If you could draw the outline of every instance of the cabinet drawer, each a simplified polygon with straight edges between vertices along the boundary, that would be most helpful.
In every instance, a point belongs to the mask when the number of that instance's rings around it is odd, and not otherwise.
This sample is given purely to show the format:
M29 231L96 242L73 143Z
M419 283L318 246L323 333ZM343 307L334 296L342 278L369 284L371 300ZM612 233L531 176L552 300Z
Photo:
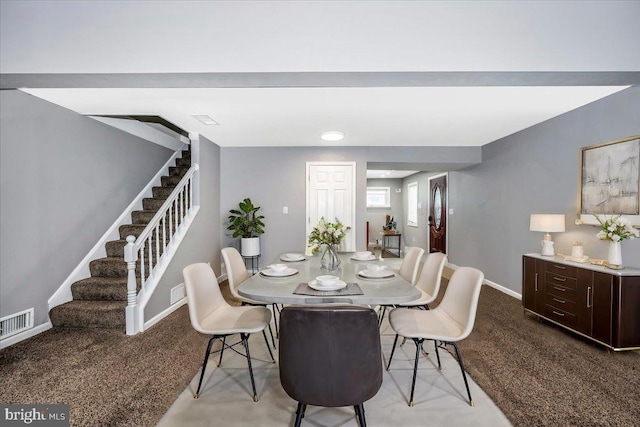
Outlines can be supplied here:
M563 297L555 296L550 294L546 294L545 299L546 304L553 307L561 310L568 313L572 314L576 314L576 303Z
M566 265L564 265L552 262L546 262L546 266L545 270L549 273L560 275L569 278L577 278L577 267Z
M556 273L550 272L546 272L546 282L552 284L556 284L561 286L567 288L575 290L577 289L577 279L568 277Z
M574 328L577 326L577 319L576 315L564 311L556 308L549 305L545 305L545 316L552 320L556 321L560 323L569 327Z
M560 285L554 283L546 282L545 293L562 299L571 301L576 302L577 295L577 291L574 289L570 289Z

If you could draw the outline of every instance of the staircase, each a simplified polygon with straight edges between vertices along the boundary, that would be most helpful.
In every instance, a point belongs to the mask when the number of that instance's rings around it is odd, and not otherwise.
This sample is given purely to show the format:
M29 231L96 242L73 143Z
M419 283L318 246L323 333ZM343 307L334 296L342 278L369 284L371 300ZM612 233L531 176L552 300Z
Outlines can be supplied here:
M137 238L142 232L191 166L191 150L182 150L182 158L176 158L176 167L169 167L169 174L161 177L161 186L152 188L152 198L144 198L142 202L143 210L131 212L132 223L120 226L119 231L119 240L109 241L105 246L107 257L91 261L90 268L91 277L77 281L71 285L73 300L52 308L49 313L51 322L54 327L71 328L118 328L124 330L126 326L127 288L128 274L127 265L124 259L124 250L127 236L132 235ZM140 271L140 260L135 267L139 292L141 286ZM168 242L171 233L166 236ZM155 245L155 238L150 242ZM163 239L162 232L158 238ZM146 269L145 276L150 274Z

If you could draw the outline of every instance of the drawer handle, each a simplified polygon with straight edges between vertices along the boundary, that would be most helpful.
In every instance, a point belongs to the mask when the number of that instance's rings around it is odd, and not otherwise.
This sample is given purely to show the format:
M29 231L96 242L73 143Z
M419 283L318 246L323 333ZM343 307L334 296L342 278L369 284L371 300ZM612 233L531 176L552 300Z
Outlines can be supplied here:
M564 278L561 278L554 276L553 279L561 282L564 282L568 279Z
M566 292L566 289L565 289L558 287L554 286L554 290L555 289L562 292Z
M552 311L554 315L555 314L559 316L563 317L566 315L563 313L558 312L554 310Z
M591 294L591 287L588 287L587 290L587 299L586 304L587 308L588 308L592 307Z
M538 292L538 273L536 273L535 276L535 292Z
M553 298L554 301L564 304L566 303L566 301L555 298Z
M554 265L554 268L563 269L563 270L567 268L564 266L558 265Z

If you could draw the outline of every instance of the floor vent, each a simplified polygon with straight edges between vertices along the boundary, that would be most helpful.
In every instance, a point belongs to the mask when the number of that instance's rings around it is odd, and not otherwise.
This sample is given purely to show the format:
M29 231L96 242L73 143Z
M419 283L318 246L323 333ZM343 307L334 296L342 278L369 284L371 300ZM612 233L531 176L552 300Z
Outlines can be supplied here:
M170 304L175 304L186 296L185 292L185 288L184 284L181 284L171 289L171 295Z
M6 317L0 318L0 339L4 339L26 330L33 328L34 324L34 308L29 309Z

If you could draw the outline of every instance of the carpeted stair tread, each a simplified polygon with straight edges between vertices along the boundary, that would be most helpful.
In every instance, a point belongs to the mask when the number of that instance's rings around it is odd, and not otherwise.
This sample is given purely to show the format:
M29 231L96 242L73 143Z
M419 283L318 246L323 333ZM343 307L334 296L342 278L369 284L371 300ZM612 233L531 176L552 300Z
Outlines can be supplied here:
M189 168L191 165L191 161L190 157L188 158L182 157L184 158L176 158L176 166L179 167L185 167Z
M160 199L164 199L168 198L171 194L171 193L175 188L175 186L164 186L160 187L156 186L152 188L152 190L153 198Z
M157 211L162 206L165 201L165 199L145 198L144 197L142 202L143 206L143 210L150 210Z
M182 177L188 171L189 167L187 166L178 166L172 167L174 166L170 167L169 168L169 175L172 176L178 176Z
M74 300L112 300L127 301L127 277L90 277L76 282L71 287L72 294ZM137 278L137 290L141 290L141 283L140 278Z
M117 257L124 258L124 248L127 244L126 240L122 239L120 240L108 241L105 245L107 257Z
M117 257L107 257L94 260L90 262L90 271L92 277L127 277L128 272L126 263L123 258ZM136 276L140 276L139 260L136 266Z
M144 230L147 224L126 224L119 227L119 234L121 240L126 240L127 236L132 235L137 238Z
M92 301L74 300L53 308L49 313L52 325L55 327L76 328L113 328L124 329L126 326L126 319L125 310L127 305L127 301Z
M175 175L177 176L162 176L161 179L161 185L165 187L170 186L175 186L179 183L183 176L179 176Z

